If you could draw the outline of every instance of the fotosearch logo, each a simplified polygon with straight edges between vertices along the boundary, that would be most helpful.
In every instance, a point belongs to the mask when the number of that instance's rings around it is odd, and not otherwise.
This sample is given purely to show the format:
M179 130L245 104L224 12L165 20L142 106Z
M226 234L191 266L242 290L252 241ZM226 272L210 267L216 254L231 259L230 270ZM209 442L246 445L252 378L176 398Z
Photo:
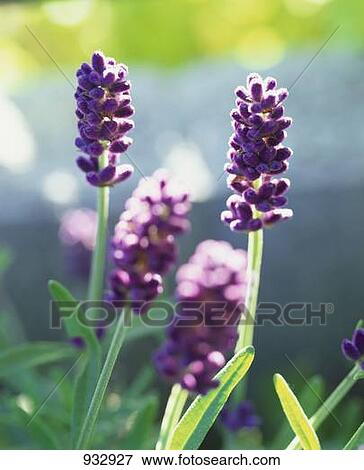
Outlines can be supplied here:
M324 302L317 304L305 302L293 302L283 305L273 302L261 302L258 306L255 318L252 317L243 304L234 305L219 301L184 301L173 303L166 301L118 301L112 303L108 301L50 301L50 329L62 329L62 322L70 318L76 319L82 325L90 328L105 327L111 326L122 310L129 309L139 317L138 321L149 327L161 328L173 324L181 328L202 326L214 328L254 324L258 326L270 325L279 326L310 326L317 325L322 326L327 324L328 316L334 312L334 304ZM125 316L124 327L133 327L133 316Z

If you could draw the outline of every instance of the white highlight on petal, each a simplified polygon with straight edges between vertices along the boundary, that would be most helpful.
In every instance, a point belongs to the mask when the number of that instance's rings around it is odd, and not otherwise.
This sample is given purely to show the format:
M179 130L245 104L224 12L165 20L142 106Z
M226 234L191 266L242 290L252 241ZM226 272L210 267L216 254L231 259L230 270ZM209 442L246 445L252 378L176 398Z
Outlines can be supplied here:
M201 202L209 199L212 195L216 185L213 176L206 163L198 146L190 142L182 142L173 146L163 161L163 166L169 170L170 174L179 180L190 193L191 200Z

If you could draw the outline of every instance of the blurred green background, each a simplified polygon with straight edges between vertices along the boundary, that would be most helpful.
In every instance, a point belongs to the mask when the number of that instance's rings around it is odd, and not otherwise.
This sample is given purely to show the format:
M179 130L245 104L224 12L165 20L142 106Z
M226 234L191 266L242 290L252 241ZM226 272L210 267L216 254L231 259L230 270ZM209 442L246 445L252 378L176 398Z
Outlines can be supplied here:
M37 2L1 2L0 58L2 65L0 79L3 85L13 87L35 74L40 74L52 68L52 63L39 45L31 36L30 29L62 68L74 69L94 48L106 49L111 56L122 57L128 64L146 64L156 67L171 68L198 60L230 58L249 67L264 69L278 63L294 50L307 50L321 46L339 25L342 31L332 39L330 47L362 49L364 34L362 23L364 4L359 0L344 1L336 0L135 0L103 1L81 0Z

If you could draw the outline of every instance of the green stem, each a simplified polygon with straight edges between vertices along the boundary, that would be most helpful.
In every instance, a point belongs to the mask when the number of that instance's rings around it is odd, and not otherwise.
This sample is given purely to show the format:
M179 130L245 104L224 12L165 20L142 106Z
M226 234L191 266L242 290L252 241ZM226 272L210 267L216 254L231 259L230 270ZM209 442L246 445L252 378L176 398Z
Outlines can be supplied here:
M85 419L81 428L80 434L77 440L76 449L86 449L88 446L101 406L103 399L115 365L118 356L124 340L125 334L126 317L130 314L129 308L125 313L125 315L121 313L117 323L105 361L96 385Z
M310 421L314 429L317 430L322 423L329 415L333 414L333 411L336 407L348 393L357 381L355 377L358 373L360 369L358 365L356 365L329 396L315 414L311 417ZM295 437L291 442L287 448L289 450L295 450L300 449L300 445L298 440Z
M235 350L235 353L239 351L245 347L253 344L254 329L256 312L259 290L262 259L263 251L263 230L261 230L250 232L248 236L248 264L247 273L248 283L246 297L245 310L243 320L239 326L238 331L238 339Z
M88 300L99 300L102 298L104 283L104 277L106 248L107 230L109 210L109 187L98 187L98 198L97 209L98 219L96 244L93 252L88 294ZM107 164L107 156L106 153L100 158L100 165L102 169Z
M156 450L163 450L168 448L169 442L172 435L173 431L179 420L183 410L186 401L188 396L188 392L182 388L179 384L175 384L172 388L166 407L161 426L160 434L156 446Z
M235 349L235 353L250 345L253 345L254 331L256 313L258 298L260 282L262 258L263 254L263 228L257 231L249 232L248 239L248 257L247 278L248 282L245 300L245 310L240 320L238 331L238 338ZM239 383L232 395L232 399L236 404L245 399L247 388L247 380L248 376L246 375L243 381ZM259 217L259 212L254 209L253 212L254 217ZM258 188L259 181L256 185Z

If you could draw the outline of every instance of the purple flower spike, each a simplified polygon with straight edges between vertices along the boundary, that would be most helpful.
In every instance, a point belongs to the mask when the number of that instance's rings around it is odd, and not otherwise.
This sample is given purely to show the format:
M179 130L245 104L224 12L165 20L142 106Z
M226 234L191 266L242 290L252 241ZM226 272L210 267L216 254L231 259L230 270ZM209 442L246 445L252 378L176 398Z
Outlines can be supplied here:
M189 229L189 223L187 217L190 207L188 193L171 178L165 170L159 170L150 177L140 181L131 198L127 200L124 211L121 215L112 239L112 256L115 267L109 278L110 290L107 294L107 299L113 301L130 299L135 300L152 300L163 291L161 276L167 274L176 262L177 255L176 236L183 233ZM116 177L121 180L131 174L132 169L128 164L117 168Z
M85 343L83 338L79 336L74 336L76 337L71 337L69 341L71 345L77 349L82 349L85 347Z
M284 107L281 103L289 96L286 89L276 89L277 83L271 76L264 80L257 73L248 75L246 87L239 87L235 90L236 98L236 107L231 113L233 133L229 141L228 163L224 166L229 175L227 181L229 187L242 196L241 200L232 208L229 200L227 204L230 211L224 211L222 215L222 221L230 226L230 230L245 231L255 231L291 217L292 211L277 209L286 205L287 199L283 195L289 187L289 179L272 180L272 176L283 173L288 167L288 159L292 154L291 149L282 145L286 135L286 130L291 124L293 120L284 116ZM245 207L244 203L250 207L250 211Z
M224 365L229 354L233 351L237 338L237 326L243 306L245 298L246 281L245 276L247 261L245 251L233 249L229 243L223 241L207 240L198 245L193 255L187 264L181 266L176 275L177 285L177 297L180 305L167 332L166 342L159 348L154 357L155 365L160 374L173 383L180 383L182 387L191 392L205 394L220 384L213 377ZM191 310L195 311L193 312L191 323Z
M78 86L75 95L77 104L76 115L78 119L78 127L80 135L74 143L85 155L78 157L77 164L82 171L86 173L86 179L92 186L111 186L127 178L125 172L122 177L117 169L118 162L116 156L126 152L133 140L125 135L132 129L134 125L130 118L134 113L134 109L131 105L130 84L127 80L127 67L123 64L117 64L114 59L105 57L103 53L99 51L92 55L91 64L82 64L76 74L78 82ZM110 165L103 169L99 164L99 158L106 153L109 157ZM133 173L129 171L128 176Z
M358 361L364 359L364 327L355 329L351 340L345 338L342 342L341 347L343 355L349 360L354 361Z
M251 430L261 425L262 420L256 413L253 403L249 401L243 401L234 409L225 406L222 411L220 417L222 422L227 429L232 432L237 432L243 429Z

